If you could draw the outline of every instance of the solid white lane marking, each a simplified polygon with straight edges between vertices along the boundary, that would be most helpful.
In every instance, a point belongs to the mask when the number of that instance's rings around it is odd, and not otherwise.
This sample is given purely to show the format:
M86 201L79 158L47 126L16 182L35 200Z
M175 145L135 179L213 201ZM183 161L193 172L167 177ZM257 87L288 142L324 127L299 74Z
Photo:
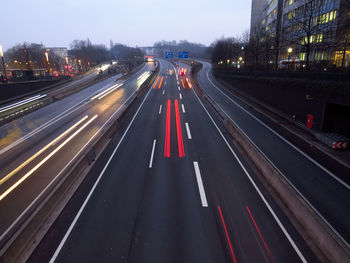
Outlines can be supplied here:
M182 96L180 92L179 96L182 101Z
M166 94L165 93L165 90L163 90L163 94L162 95Z
M159 116L161 113L162 109L162 105L160 105L159 112Z
M244 166L239 158L226 139L222 133L209 113L203 104L200 100L196 92L192 89L197 98L197 99L205 111L215 127L221 136L227 146L235 158L253 186L264 203L284 234L292 246L299 257L303 263L307 263L307 262L303 255L288 232L287 231L284 226L279 219L257 186L245 167Z
M179 86L178 87L179 92L181 90Z
M184 113L186 113L185 109L184 104L181 104L183 114Z
M189 125L186 121L185 125L187 133L188 139L192 139L191 133L190 130Z
M100 174L92 188L89 193L83 204L79 210L73 221L70 226L55 252L49 262L51 263L55 262L56 259L68 238L73 229L75 225L82 213L91 197L106 170L113 158L115 154L119 148L125 137L130 128L138 114L149 94L152 89L150 88L144 99L138 109L120 140L118 144L112 153L106 164ZM96 133L97 134L102 128ZM105 124L107 124L108 120ZM133 94L129 97L130 98Z
M195 172L196 177L199 190L201 201L203 207L208 207L208 205L204 188L203 184L199 167L198 162L193 162L194 166Z
M156 138L153 142L153 145L151 155L149 164L149 168L152 168L153 162L154 154L156 143Z
M336 176L330 171L298 148L293 144L286 139L271 128L243 107L232 99L219 88L210 80L209 75L209 71L207 71L207 77L210 83L220 92L231 101L238 107L253 118L270 131L286 143L305 157L325 172L329 174L330 176L341 184L350 191L350 185L349 185Z

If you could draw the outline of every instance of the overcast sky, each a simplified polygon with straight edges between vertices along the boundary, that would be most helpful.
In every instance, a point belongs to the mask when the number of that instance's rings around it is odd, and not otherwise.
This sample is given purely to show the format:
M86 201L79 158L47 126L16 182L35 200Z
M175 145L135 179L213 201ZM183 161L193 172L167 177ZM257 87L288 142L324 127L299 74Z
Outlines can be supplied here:
M61 0L57 1L37 0L9 0L4 3L1 11L2 31L0 38L0 44L6 49L18 43L29 42L42 43L46 46L63 46L68 48L73 39L89 39L94 43L109 45L110 40L120 43L135 46L152 46L157 40L187 40L208 45L216 39L222 36L236 36L249 29L250 23L251 0L166 0Z

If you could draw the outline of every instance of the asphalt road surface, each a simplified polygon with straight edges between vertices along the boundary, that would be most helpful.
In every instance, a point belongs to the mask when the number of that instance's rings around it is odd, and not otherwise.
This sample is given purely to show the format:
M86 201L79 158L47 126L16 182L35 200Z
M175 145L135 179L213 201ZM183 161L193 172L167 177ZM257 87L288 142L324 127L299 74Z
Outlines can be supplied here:
M169 69L175 69L171 63L160 59L161 69L155 85L146 92L137 106L135 104L121 124L119 132L109 145L67 206L31 257L29 262L208 262L319 262L290 222L234 147L217 118L199 99L185 76L169 75ZM189 73L189 68L182 63L179 67L186 67Z
M137 73L128 79L116 81L116 77L112 77L63 99L48 105L12 122L0 127L0 215L0 241L4 238L7 233L12 230L15 224L23 216L23 212L32 207L34 201L54 180L59 180L68 165L73 162L80 152L89 146L89 142L98 134L100 130L113 115L117 114L122 105L135 93L145 79L144 77L154 71L154 63L144 65Z
M314 209L324 220L330 227L334 229L343 240L349 244L350 240L350 223L348 211L350 207L350 187L347 183L343 181L334 173L304 153L281 135L274 131L274 124L261 114L245 104L230 93L219 84L213 77L211 73L211 64L203 62L203 68L198 75L198 79L201 86L207 92L210 97L218 103L227 116L233 120L254 143L263 154L279 169L286 179Z

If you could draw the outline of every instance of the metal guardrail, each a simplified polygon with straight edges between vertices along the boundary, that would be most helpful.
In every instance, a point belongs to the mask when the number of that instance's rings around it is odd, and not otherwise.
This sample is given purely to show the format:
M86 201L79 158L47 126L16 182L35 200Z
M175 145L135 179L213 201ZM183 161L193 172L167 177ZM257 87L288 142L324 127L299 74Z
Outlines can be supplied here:
M329 147L333 149L348 149L350 144L350 139L338 134L334 133L315 133L315 137Z
M51 99L45 95L43 95L36 98L34 97L26 99L0 108L0 125L4 123L12 120L22 115L41 107L47 104L51 101Z

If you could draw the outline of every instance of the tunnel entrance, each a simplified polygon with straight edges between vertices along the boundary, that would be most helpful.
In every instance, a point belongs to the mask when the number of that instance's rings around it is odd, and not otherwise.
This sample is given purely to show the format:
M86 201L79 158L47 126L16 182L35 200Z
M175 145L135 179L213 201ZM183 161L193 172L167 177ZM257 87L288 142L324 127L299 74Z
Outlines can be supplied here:
M336 133L344 136L348 138L350 138L350 106L343 105L331 103L327 103L325 107L323 126L323 131L326 132Z

